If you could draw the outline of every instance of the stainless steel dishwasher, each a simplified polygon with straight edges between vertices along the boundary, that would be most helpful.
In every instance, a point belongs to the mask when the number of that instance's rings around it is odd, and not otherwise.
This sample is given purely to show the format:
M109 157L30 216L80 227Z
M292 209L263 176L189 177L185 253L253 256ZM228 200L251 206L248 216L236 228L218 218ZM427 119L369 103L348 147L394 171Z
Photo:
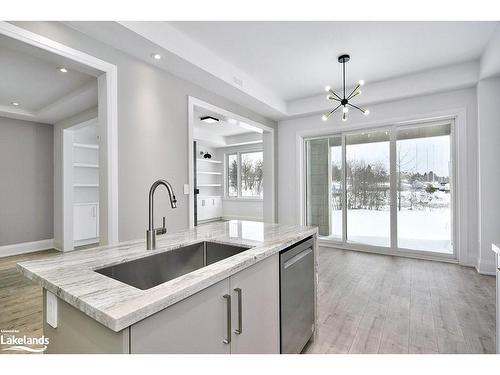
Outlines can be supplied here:
M313 239L310 237L296 244L291 247L284 250L280 253L280 302L281 354L296 354L300 353L313 334L314 330L315 317L314 304L314 266Z

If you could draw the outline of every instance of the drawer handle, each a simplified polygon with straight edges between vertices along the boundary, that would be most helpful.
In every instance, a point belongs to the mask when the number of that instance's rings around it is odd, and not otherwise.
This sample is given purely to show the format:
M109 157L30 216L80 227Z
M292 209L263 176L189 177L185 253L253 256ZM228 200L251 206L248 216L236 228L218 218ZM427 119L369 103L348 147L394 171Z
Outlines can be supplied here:
M286 269L288 268L297 262L301 259L308 255L312 252L312 249L310 248L294 256L290 259L284 263L284 269Z
M227 332L226 337L223 341L224 344L230 344L231 340L231 297L229 294L225 294L222 298L226 299L227 309Z
M236 288L233 290L237 293L238 297L238 327L234 332L239 335L240 334L242 333L242 292L241 288Z

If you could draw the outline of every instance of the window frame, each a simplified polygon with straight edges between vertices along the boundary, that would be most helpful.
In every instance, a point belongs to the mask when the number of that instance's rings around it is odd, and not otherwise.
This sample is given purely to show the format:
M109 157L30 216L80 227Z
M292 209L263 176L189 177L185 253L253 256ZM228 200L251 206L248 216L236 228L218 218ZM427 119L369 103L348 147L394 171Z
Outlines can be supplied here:
M262 196L258 197L246 196L242 196L241 166L242 155L252 153L262 153L262 159L264 159L264 152L262 148L256 149L249 149L235 150L225 152L224 157L224 199L230 200L247 201L263 201L263 191ZM237 159L237 196L230 196L229 193L229 157L236 155Z

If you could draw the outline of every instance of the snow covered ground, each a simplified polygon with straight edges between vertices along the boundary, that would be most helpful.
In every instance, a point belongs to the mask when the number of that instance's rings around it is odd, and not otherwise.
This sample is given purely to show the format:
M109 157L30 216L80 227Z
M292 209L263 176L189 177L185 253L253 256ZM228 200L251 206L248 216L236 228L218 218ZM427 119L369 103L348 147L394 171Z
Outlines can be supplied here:
M398 212L398 247L406 249L430 251L449 254L453 253L451 242L451 214L449 208L427 208L422 210L403 210ZM378 210L358 209L356 210L348 210L347 225L348 231L347 235L348 241L379 246L390 246L390 217L389 210ZM332 210L332 233L331 237L337 239L341 238L342 228L342 210Z

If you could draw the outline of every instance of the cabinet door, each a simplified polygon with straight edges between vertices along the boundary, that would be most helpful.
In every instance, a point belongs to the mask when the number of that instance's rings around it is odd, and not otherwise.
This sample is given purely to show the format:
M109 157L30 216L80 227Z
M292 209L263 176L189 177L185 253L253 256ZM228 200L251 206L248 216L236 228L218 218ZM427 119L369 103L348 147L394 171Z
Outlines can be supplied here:
M215 214L214 212L215 217L222 217L222 201L221 197L217 197L215 199L214 197L215 210Z
M280 354L279 307L279 254L276 254L230 277L230 284L232 300L232 326L233 330L231 346L231 353L238 354L249 354L254 353L259 354L273 353ZM241 294L241 307L238 299ZM241 332L237 333L240 328Z
M74 232L73 236L75 241L86 239L97 238L97 209L95 204L86 204L84 205L74 205Z
M200 221L208 219L208 215L207 204L208 199L198 197L197 204L197 208L198 220Z
M197 293L131 326L131 353L161 353L166 354L170 353L181 354L230 354L230 344L223 341L227 338L228 314L227 306L228 300L222 296L229 294L229 278L220 282Z

